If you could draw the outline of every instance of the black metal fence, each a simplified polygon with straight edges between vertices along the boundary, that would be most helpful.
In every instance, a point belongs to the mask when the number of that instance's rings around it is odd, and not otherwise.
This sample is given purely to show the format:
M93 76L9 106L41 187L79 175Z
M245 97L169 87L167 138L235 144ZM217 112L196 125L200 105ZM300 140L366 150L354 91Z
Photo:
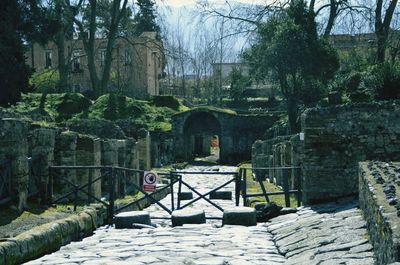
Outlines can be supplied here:
M170 209L154 198L156 194L164 191L169 188L171 189L171 194L173 194L173 186L178 180L178 176L168 173L157 173L161 176L167 177L169 184L159 187L154 193L149 193L143 190L141 180L145 171L121 167L105 166L52 166L48 169L50 173L49 190L50 197L48 198L49 204L55 204L65 202L73 202L75 212L78 205L82 204L87 205L93 202L101 203L107 208L108 222L112 223L114 215L136 204L138 204L143 200L148 199L154 203L158 204L163 209L171 214L174 209L174 197L171 195L172 204ZM141 192L144 196L138 199L134 199L130 202L120 207L116 207L115 203L117 198L126 195L126 188L127 184L133 186L135 190L130 192ZM97 194L93 186L100 185L103 190L103 194ZM86 180L77 181L76 176L80 177L84 176ZM107 194L103 198L104 192ZM59 190L54 190L55 187Z
M297 207L301 206L302 199L301 180L301 167L297 166L287 166L285 167L260 167L256 168L248 167L244 167L240 168L239 174L241 181L241 192L243 200L243 205L247 205L247 198L256 197L264 197L267 202L270 202L270 196L283 195L285 199L285 207L291 207L290 198L291 193L296 196L297 203ZM247 183L247 179L249 175L258 183L262 192L260 193L248 193ZM274 182L282 187L282 191L269 192L265 186L264 181ZM274 171L275 175L278 172L281 177L280 182L282 183L276 183L274 179L267 174L254 174L258 171L262 171L267 172ZM248 174L250 170L251 174Z
M11 161L9 160L2 160L4 161L0 161L0 205L9 202L11 199L12 192L11 187Z

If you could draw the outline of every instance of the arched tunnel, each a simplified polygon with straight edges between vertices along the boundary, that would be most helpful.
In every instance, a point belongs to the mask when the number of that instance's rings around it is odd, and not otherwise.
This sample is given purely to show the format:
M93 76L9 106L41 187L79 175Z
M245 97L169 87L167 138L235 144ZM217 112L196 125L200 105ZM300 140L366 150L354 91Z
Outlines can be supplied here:
M220 123L216 117L209 112L196 112L188 117L184 124L183 130L185 139L184 140L184 145L187 158L192 159L197 156L205 156L210 155L211 151L211 144L213 137L215 142L220 142L221 134L221 127ZM214 139L217 138L217 141Z

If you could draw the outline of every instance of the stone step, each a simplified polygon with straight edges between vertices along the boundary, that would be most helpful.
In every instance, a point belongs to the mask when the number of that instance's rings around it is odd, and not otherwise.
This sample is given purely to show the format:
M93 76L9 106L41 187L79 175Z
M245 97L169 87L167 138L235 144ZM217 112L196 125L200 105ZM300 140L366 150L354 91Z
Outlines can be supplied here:
M235 207L235 208L224 210L223 217L223 225L236 225L249 226L253 226L257 225L257 220L256 211L254 208L246 207Z
M114 217L115 229L133 228L133 224L141 224L150 226L151 225L151 221L149 213L145 211L131 211L127 212L123 212L118 214Z
M186 209L178 210L173 211L171 217L172 222L172 226L181 226L184 224L202 224L206 223L206 219L204 210L195 210L187 208Z
M192 200L193 198L193 193L191 192L182 192L178 194L178 198L181 200Z
M216 191L211 193L210 194L210 199L219 200L217 199L222 200L232 200L232 192L230 191Z

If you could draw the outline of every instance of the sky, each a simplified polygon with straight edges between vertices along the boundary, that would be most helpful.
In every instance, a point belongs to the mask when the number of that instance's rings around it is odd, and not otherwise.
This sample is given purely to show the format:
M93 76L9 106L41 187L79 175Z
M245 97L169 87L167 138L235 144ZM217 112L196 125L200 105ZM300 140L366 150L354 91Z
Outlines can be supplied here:
M177 7L183 6L194 5L196 4L196 0L157 0L158 3L162 3L165 5L167 5ZM265 0L236 0L234 1L248 4L263 4L267 1ZM226 1L224 0L209 0L210 4L212 2L218 3L218 2L222 3Z

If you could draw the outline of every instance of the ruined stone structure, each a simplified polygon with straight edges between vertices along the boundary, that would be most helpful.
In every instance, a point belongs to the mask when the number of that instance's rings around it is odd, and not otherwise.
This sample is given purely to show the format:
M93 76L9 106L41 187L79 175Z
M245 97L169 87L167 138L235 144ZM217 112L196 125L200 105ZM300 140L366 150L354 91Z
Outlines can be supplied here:
M358 162L367 160L400 161L400 107L399 102L380 102L376 103L348 105L318 109L309 109L302 116L302 129L305 135L302 159L304 194L305 202L311 202L349 195L358 193Z
M367 160L400 161L400 107L399 102L380 102L378 103L368 103L309 109L302 114L302 130L304 134L304 141L299 141L293 145L293 139L278 138L262 142L256 142L253 148L253 165L258 166L266 166L271 165L271 158L274 166L284 152L284 157L289 156L296 160L295 165L302 165L302 178L303 198L306 203L313 203L350 195L358 194L358 162ZM277 163L283 165L285 163Z
M127 39L118 38L112 53L112 59L111 78L109 86L109 91L118 91L128 96L143 98L150 96L159 95L159 81L163 72L163 56L162 45L156 38L156 32L144 32L140 37ZM91 90L91 84L86 53L81 39L75 39L65 40L65 57L70 69L69 74L70 92L86 92ZM36 43L31 45L25 55L27 64L36 70L36 73L44 73L57 69L59 61L57 49L55 42L50 42L44 45ZM103 70L105 60L107 43L105 39L96 39L95 44L96 55L95 62L99 76ZM49 75L56 75L56 72Z
M360 206L364 213L371 242L373 244L377 260L377 264L389 264L393 262L400 262L400 191L400 163L372 162L364 162L359 164L359 196Z
M34 197L40 202L47 203L52 196L57 197L71 191L73 186L63 181L62 177L79 186L87 184L89 179L94 179L100 177L102 173L99 169L85 170L77 169L59 170L50 177L49 167L53 165L60 166L116 166L136 169L149 170L152 166L152 155L158 155L169 158L172 150L170 142L169 150L163 150L153 153L153 145L157 145L161 140L151 141L149 132L137 140L123 136L123 139L115 139L101 138L96 135L81 134L73 131L65 131L61 128L53 127L43 127L22 116L12 118L8 118L11 114L6 111L0 113L0 189L0 205L12 201L21 209L25 207L28 196ZM134 193L138 190L133 186L140 184L141 174L133 173L119 177L115 183L115 195L120 196ZM109 190L105 182L108 181L104 178L97 181L91 185L91 194L99 198L108 195ZM78 199L87 201L87 195L78 192ZM84 127L76 127L84 131L89 128Z
M180 160L191 160L195 154L202 154L207 153L207 146L210 147L212 136L218 136L219 140L220 156L220 163L233 163L250 159L252 143L257 139L261 138L266 129L270 127L278 119L274 114L258 115L241 115L231 112L218 109L202 108L196 108L173 116L172 124L172 133L174 137L174 151L175 159Z
M27 140L28 132L28 123L16 119L8 118L0 120L0 161L7 161L10 165L12 178L10 180L7 186L8 191L8 195L18 203L18 209L22 209L26 206L26 202L28 195L28 187L29 183L28 170L28 144Z
M289 174L289 189L295 189L298 187L297 178L296 179L298 173L295 169L291 169L287 172L283 172L279 167L296 167L301 165L301 158L302 146L299 134L295 134L297 135L283 136L267 140L258 140L253 144L252 151L252 166L255 168L270 168L268 169L255 169L254 172L256 176L262 179L269 179L279 186L283 186L283 178L282 174Z

